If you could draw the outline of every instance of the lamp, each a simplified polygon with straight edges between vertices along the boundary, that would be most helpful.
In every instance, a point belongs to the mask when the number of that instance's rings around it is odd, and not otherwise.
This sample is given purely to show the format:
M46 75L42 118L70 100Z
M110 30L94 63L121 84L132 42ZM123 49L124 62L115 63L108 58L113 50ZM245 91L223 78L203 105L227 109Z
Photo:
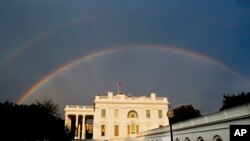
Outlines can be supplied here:
M169 106L169 109L167 113L168 119L169 117L169 121L170 131L171 141L173 141L173 137L172 128L171 118L175 117L174 116L174 112Z

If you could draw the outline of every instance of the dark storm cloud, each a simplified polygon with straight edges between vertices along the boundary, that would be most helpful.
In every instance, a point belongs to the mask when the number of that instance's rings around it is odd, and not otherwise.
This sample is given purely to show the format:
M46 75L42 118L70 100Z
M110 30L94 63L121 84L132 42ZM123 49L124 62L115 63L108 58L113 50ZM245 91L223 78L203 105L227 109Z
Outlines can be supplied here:
M249 53L250 51L250 11L248 2L241 0L220 1L216 0L204 1L188 1L184 0L176 1L168 1L164 0L154 1L138 1L134 0L126 1L68 1L64 0L60 1L37 1L29 0L25 1L11 0L2 0L0 4L0 98L1 101L9 100L13 101L17 100L20 95L43 77L65 63L90 52L111 47L116 47L146 44L153 44L172 45L177 47L186 49L209 56L224 63L237 70L245 76L250 77ZM156 56L148 54L140 54L136 57L132 57L128 64L120 64L114 60L109 60L110 63L99 63L99 70L90 69L94 65L89 63L90 67L84 68L84 72L92 75L86 76L84 74L84 79L90 80L90 82L75 81L70 74L66 75L67 79L81 83L94 89L85 91L84 93L97 93L105 91L121 80L117 79L123 71L132 73L123 73L129 77L120 78L128 84L132 91L142 93L154 90L164 95L169 89L171 93L179 93L179 97L172 97L171 99L176 105L184 103L182 98L191 98L180 93L189 90L198 96L193 98L202 103L214 103L210 101L206 101L208 94L212 94L212 98L216 99L217 94L236 92L243 90L250 90L243 86L241 80L237 79L230 75L225 77L223 73L216 71L216 75L210 72L211 66L196 64L198 66L173 65L178 63L181 59L171 58L173 59L162 62L160 57L157 63L150 61L150 57L154 58ZM76 95L79 94L78 88L65 80L65 84L56 83L46 87L55 93L65 92ZM141 71L138 64L142 58L148 60L148 64L142 64L146 71ZM197 73L194 80L190 84L190 78L196 70L193 68L199 69L201 73ZM184 75L162 75L170 72L178 72ZM157 69L161 66L160 62L167 66L174 66L171 68ZM81 103L72 97L67 98L76 104ZM212 85L218 81L225 86ZM14 53L18 54L15 58L9 59ZM120 58L127 60L131 54ZM60 103L67 103L66 99L61 99ZM188 68L187 72L183 73L184 66ZM151 83L141 83L142 78L146 78L145 82ZM155 84L161 84L166 83L165 87ZM132 81L129 76L136 79ZM172 81L166 81L168 77ZM162 74L156 76L151 74ZM178 84L182 84L180 89ZM112 70L116 70L112 74Z

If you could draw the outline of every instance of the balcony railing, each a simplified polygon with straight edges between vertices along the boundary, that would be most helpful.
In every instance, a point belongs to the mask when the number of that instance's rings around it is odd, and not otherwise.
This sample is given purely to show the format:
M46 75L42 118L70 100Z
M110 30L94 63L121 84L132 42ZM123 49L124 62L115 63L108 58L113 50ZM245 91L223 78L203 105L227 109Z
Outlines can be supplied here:
M93 106L89 106L77 105L68 105L67 104L66 109L88 109L92 110L93 108Z
M167 98L161 97L155 97L155 98L143 96L142 97L126 96L109 96L111 97L107 96L98 96L97 95L96 100L143 100L148 101L152 100L163 101L167 101Z

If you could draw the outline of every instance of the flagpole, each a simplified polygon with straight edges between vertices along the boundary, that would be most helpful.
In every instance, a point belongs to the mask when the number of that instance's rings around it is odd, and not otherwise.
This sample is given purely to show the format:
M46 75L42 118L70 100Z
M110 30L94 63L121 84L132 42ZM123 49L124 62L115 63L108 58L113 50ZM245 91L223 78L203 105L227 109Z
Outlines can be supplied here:
M118 95L120 92L120 82L118 82L118 83L117 86L118 84L117 91Z
M117 93L119 94L123 93L121 91L121 86L123 86L123 83L119 82L117 84Z

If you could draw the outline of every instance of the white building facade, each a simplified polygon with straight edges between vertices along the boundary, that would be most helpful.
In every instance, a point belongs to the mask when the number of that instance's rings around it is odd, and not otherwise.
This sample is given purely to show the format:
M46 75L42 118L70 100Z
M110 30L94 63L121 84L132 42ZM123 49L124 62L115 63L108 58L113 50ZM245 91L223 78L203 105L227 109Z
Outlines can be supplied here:
M93 107L88 106L72 105L67 105L65 109L65 123L70 129L75 131L75 139L81 139L90 138L89 134L92 134L91 138L96 139L103 139L105 140L132 137L136 136L140 132L157 128L162 127L169 124L167 113L169 106L167 98L163 97L156 97L156 93L151 93L150 96L144 96L136 97L123 94L114 94L109 91L107 96L96 96ZM93 118L93 125L86 124L86 118Z

